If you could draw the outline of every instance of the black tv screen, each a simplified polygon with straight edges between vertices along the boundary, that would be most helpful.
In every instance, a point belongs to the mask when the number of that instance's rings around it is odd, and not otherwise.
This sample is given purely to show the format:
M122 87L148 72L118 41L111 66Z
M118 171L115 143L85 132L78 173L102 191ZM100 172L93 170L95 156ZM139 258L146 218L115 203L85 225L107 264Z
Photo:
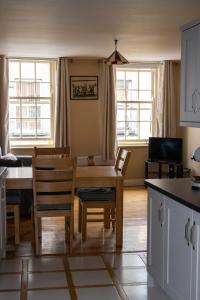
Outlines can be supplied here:
M182 160L182 139L180 138L166 138L154 137L150 137L149 140L149 160L152 161L157 161L176 162L181 162Z

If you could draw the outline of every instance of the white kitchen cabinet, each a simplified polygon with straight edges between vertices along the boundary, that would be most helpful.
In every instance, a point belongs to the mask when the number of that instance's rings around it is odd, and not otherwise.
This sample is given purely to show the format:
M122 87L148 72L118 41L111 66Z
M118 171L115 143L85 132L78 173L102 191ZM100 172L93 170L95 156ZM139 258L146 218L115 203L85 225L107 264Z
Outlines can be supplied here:
M147 267L148 271L158 285L163 288L172 300L200 300L200 213L197 212L169 197L151 188L148 188L148 240Z
M148 196L148 244L147 268L149 272L153 277L157 284L163 287L164 281L164 262L163 258L164 252L164 221L165 217L164 214L165 208L164 210L165 205L164 198L160 193L152 189L149 189Z
M167 293L172 299L181 300L190 300L191 285L192 267L192 249L190 241L190 232L193 222L193 211L187 207L182 205L170 198L166 198L166 212L167 216L166 227L166 233L165 240L166 252L164 258L165 262L164 283L164 288Z
M193 214L193 222L192 224L190 237L190 241L192 245L192 278L191 282L192 286L191 293L191 300L199 300L200 298L200 214L194 211Z
M5 178L1 178L0 181L0 259L6 255L6 197L5 182Z
M196 21L182 27L181 31L181 92L180 115L180 125L190 127L200 127L200 22Z

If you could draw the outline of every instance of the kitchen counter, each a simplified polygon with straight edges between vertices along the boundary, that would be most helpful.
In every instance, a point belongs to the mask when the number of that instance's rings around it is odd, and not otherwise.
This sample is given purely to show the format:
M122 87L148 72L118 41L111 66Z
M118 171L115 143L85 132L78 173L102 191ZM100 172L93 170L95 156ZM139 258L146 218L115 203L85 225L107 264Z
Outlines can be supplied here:
M145 180L145 184L150 187L173 199L190 208L198 212L200 212L200 189L192 189L191 184L191 179L189 178L175 178L171 179L151 179Z

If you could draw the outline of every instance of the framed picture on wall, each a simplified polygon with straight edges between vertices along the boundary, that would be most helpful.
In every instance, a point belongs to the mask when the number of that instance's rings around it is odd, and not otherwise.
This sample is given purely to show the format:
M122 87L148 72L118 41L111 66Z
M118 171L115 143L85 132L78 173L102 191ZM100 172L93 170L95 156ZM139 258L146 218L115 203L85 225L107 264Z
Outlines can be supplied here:
M71 100L97 100L98 98L98 76L70 76L70 96Z

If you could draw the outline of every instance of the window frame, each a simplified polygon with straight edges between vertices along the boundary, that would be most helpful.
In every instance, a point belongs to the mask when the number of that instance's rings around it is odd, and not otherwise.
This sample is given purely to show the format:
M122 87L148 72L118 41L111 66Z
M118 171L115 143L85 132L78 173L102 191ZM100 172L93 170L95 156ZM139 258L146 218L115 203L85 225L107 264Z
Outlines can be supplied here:
M19 148L23 147L27 148L39 145L40 146L50 146L54 145L54 131L55 109L55 96L56 88L55 84L56 84L55 80L56 76L56 65L57 59L50 59L30 58L8 58L8 64L11 62L17 62L21 63L25 62L29 63L30 62L34 63L34 76L36 73L36 63L50 63L50 82L49 80L50 87L50 97L44 97L30 96L26 97L16 96L9 96L9 105L11 99L16 99L22 108L22 99L32 99L36 101L37 99L43 101L41 100L50 99L50 119L50 133L50 137L38 137L40 136L26 137L21 136L19 137L12 137L9 133L9 137L11 148ZM37 120L38 120L37 116L34 118L22 118L22 109L20 109L20 118L9 118L9 126L10 124L10 119L20 119L20 128L21 126L20 136L22 132L22 120L35 119L36 121L36 127L33 133L37 133ZM9 79L9 84L13 81ZM21 81L21 72L20 73L20 83ZM34 83L37 81L34 78ZM46 119L44 118L38 118L41 119ZM19 70L21 71L21 66Z
M125 111L127 108L127 104L133 103L134 104L151 104L152 106L151 113L152 111L151 129L151 133L152 135L153 126L153 122L155 111L154 113L154 108L156 96L157 77L156 75L158 64L159 63L130 63L132 64L121 66L116 66L116 72L119 71L127 72L134 71L136 72L149 71L152 73L152 80L151 84L152 100L150 101L143 101L139 100L127 101L127 93L128 89L126 87L126 83L124 88L126 100L124 101L117 101L117 87L115 87L116 97L116 115L117 113L117 103L125 104ZM126 135L125 134L124 139L119 139L117 135L117 127L118 121L116 116L116 137L118 145L143 146L147 146L148 144L148 139L126 139ZM140 115L139 113L139 118L136 122L140 123L141 122L146 122L140 120ZM127 122L128 124L126 112L125 114L125 125ZM139 86L139 79L137 89L138 93L140 91ZM140 106L138 109L140 113ZM122 90L124 89L120 89L118 90ZM139 128L139 132L140 134L140 130ZM150 121L145 121L148 122Z

